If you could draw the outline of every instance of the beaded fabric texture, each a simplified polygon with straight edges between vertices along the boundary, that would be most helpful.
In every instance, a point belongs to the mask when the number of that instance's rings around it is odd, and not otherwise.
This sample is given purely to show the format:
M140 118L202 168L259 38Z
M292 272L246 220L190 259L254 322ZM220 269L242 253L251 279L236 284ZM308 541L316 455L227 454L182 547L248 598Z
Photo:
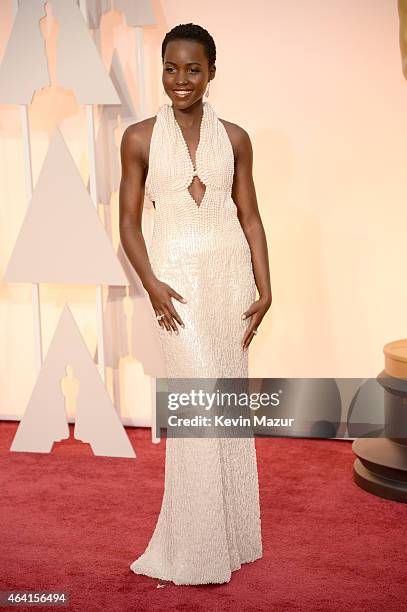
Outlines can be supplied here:
M152 268L158 279L167 283L188 301L184 304L173 298L173 303L185 325L176 335L159 326L150 301L148 301L161 341L167 378L248 378L248 353L240 346L249 321L242 320L241 315L256 298L256 289L249 246L237 216L237 209L232 197L234 166L233 149L225 128L208 100L204 100L199 142L195 156L195 167L181 129L170 104L159 106L150 143L149 166L145 187L147 195L155 204L155 219L149 255ZM257 464L254 438L168 438L166 443L165 486L161 509L154 532L144 553L129 565L133 572L183 584L229 583L231 573L246 563L262 557L262 549ZM196 202L189 189L193 180L202 182L205 190L201 202Z

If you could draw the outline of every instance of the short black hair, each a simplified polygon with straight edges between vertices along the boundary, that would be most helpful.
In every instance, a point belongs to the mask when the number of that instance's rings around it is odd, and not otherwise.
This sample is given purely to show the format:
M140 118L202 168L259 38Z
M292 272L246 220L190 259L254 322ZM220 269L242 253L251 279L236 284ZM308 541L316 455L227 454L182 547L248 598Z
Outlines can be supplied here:
M204 47L208 62L209 68L216 63L216 48L214 40L207 30L196 24L188 23L186 24L180 24L171 29L165 36L162 45L162 61L164 61L164 57L167 44L171 41L175 40L186 39L194 40L202 44Z

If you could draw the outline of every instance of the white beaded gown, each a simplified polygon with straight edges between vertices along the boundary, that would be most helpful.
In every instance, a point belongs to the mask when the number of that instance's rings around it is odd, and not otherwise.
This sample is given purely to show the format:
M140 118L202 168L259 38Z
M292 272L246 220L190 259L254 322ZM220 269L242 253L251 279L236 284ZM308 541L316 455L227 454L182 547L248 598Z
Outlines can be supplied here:
M194 164L171 104L159 106L151 138L146 193L155 204L155 219L149 255L152 268L158 279L169 284L188 301L184 304L173 298L173 303L185 325L177 335L159 327L150 301L151 311L161 339L167 378L248 378L248 351L242 350L241 343L248 322L240 317L257 297L249 246L237 216L237 209L232 197L234 166L233 149L225 128L209 101L204 100L200 136ZM153 534L145 551L129 566L133 572L186 585L230 582L232 572L262 556L261 526L256 452L254 438L166 438L165 486L161 509ZM201 203L197 203L188 189L196 176L206 187Z

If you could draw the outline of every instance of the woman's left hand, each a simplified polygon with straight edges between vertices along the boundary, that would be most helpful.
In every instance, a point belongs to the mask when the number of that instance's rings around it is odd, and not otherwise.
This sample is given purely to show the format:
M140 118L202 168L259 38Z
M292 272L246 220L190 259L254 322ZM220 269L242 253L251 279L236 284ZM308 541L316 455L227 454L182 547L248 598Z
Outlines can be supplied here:
M246 319L251 317L250 322L244 335L242 341L242 349L247 349L251 342L255 334L254 335L253 331L257 330L264 316L270 307L272 302L271 298L266 299L261 297L253 303L243 314L246 315L242 318Z

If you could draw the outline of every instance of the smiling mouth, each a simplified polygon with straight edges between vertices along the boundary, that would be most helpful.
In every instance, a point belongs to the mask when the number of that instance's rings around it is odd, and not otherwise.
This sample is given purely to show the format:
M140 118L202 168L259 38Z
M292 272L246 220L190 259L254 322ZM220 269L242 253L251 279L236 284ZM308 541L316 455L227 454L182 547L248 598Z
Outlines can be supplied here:
M192 91L193 90L173 90L173 93L177 96L183 98L188 96Z

